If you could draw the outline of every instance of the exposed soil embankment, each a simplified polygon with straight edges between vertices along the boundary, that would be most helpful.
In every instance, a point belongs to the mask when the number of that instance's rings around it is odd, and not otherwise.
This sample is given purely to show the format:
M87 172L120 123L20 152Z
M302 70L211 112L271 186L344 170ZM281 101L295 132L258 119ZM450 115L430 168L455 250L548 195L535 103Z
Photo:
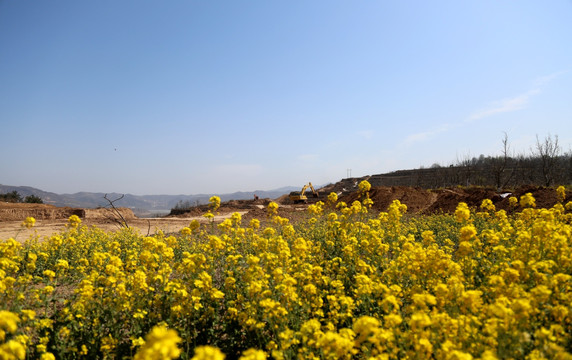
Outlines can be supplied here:
M459 187L429 190L413 187L395 187L372 187L369 194L373 202L372 209L379 211L386 211L389 205L395 200L407 205L409 214L423 214L446 213L454 212L459 202L465 202L470 208L478 208L484 199L490 199L498 210L502 209L508 211L514 210L509 204L509 197L515 196L518 200L525 193L530 193L535 197L537 208L550 208L558 202L558 198L555 189L535 186L525 186L509 191L498 191L489 188L475 187L463 188ZM350 205L353 201L362 199L361 195L354 191L347 194L342 194L339 199ZM565 202L571 201L572 197L568 196Z
M37 220L52 220L67 219L74 214L83 219L103 219L114 218L115 216L111 209L104 208L96 209L86 209L67 207L58 207L46 204L9 203L4 202L0 202L0 221L20 221L28 217L33 217ZM131 209L125 208L117 208L125 219L135 219L136 217Z

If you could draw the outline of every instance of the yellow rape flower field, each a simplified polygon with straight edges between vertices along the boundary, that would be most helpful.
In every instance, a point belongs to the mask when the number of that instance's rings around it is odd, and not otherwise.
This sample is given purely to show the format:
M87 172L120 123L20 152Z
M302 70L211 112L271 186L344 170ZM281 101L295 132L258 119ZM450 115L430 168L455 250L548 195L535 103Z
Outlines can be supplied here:
M395 200L386 212L372 214L369 183L360 184L361 200L345 205L333 193L325 201L309 206L307 219L295 224L277 215L278 204L269 205L266 218L243 223L239 213L219 224L195 222L181 229L179 234L144 236L128 228L113 233L82 225L79 217L71 216L67 226L61 233L45 238L32 237L21 244L12 238L0 240L0 359L379 359L572 359L572 203L563 204L565 188L558 188L562 200L550 209L536 208L532 194L511 200L515 211L496 210L492 201L486 200L475 210L460 202L454 214L407 216L407 206ZM21 226L33 228L35 220L29 217ZM212 212L220 205L220 199L212 197Z

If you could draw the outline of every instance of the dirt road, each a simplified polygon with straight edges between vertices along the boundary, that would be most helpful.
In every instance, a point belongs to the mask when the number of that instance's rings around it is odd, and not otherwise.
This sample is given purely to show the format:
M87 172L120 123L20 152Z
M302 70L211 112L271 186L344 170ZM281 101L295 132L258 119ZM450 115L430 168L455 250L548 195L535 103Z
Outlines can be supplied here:
M38 236L42 238L51 236L65 230L68 223L66 219L58 219L54 220L37 220L35 225L31 230L21 226L22 221L6 221L0 222L0 241L12 238L22 242L31 237ZM127 221L129 226L137 230L144 235L152 235L161 230L166 234L179 232L182 228L189 225L191 221L196 220L202 223L208 223L208 220L202 216L178 218L180 217L137 219L131 219ZM82 219L82 224L89 227L95 226L105 231L115 231L121 228L118 224L108 220L96 219ZM227 213L214 216L214 221L218 223L226 218L230 217L233 213ZM237 211L242 215L248 211Z

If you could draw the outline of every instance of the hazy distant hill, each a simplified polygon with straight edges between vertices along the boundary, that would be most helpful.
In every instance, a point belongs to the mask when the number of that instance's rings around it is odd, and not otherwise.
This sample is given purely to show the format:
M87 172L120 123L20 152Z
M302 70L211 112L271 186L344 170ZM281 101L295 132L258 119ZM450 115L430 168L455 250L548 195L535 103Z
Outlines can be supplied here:
M226 194L206 194L184 195L139 195L125 194L123 198L115 203L116 206L127 207L136 210L152 212L159 212L169 210L175 206L179 201L188 202L192 204L203 204L208 203L209 198L214 195L219 196L222 201L252 199L255 194L262 198L269 198L274 199L293 191L300 189L296 187L284 187L278 189L266 191L237 192ZM0 193L5 193L16 191L23 197L34 195L39 197L47 204L51 204L57 206L65 206L87 208L107 207L110 203L104 198L105 193L80 192L72 194L58 194L41 190L36 188L25 186L12 186L0 184ZM107 197L112 200L119 198L123 194L113 193L108 193Z

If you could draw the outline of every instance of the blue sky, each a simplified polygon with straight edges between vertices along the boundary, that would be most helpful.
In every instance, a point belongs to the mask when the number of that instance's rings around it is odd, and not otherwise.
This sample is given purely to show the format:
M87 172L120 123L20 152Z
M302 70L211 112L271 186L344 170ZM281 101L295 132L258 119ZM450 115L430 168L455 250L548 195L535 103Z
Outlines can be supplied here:
M54 1L0 0L0 184L24 185L64 194L81 191L144 194L177 194L222 193L335 182L347 176L349 168L354 177L433 165L448 165L463 157L499 154L505 131L513 151L529 155L537 137L557 135L563 151L571 151L572 135L572 0L536 1L238 1L146 0Z

